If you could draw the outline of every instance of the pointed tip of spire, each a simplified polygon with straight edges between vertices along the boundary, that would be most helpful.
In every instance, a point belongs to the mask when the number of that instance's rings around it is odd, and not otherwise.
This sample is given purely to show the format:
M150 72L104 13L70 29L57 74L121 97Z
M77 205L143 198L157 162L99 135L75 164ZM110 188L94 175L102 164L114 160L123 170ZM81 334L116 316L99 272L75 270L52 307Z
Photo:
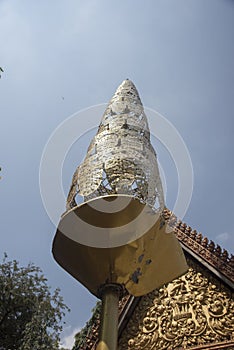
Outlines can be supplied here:
M132 81L128 78L127 78L124 80L123 81L120 85L120 86L125 84L129 85L133 85L135 88L135 86Z
M132 81L126 78L119 86L110 100L101 120L101 124L102 126L110 123L110 120L114 121L117 115L118 117L118 124L122 120L124 125L126 119L136 118L140 126L140 123L143 130L149 131L148 126L147 119L144 113L144 108L136 88ZM129 123L135 123L133 120Z
M139 94L134 84L131 80L127 78L128 79L123 80L123 81L119 86L116 91L113 98L115 98L118 96L124 97L128 96L128 98L130 98L134 99L137 103L142 104L141 101Z
M128 87L132 86L136 91L136 88L133 82L128 78L124 80L123 81L120 85L120 86L124 85L125 86L130 86Z

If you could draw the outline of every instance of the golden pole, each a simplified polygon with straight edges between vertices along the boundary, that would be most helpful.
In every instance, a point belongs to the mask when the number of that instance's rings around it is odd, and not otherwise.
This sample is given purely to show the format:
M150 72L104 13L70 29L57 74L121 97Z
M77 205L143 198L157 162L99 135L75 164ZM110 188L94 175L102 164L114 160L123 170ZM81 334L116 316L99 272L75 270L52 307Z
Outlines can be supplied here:
M100 290L100 294L102 298L101 326L99 337L99 341L96 350L117 350L118 328L118 310L119 300L120 294L122 290L122 286L117 284L105 284Z

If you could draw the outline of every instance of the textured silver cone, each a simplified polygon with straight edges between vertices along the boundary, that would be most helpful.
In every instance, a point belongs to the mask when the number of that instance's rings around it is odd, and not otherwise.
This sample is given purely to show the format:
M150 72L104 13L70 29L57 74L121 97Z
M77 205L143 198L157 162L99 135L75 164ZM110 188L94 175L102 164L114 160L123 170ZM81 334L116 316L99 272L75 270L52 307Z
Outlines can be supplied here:
M127 194L132 196L157 209L162 210L164 206L164 200L162 186L159 173L156 154L151 144L148 123L139 95L133 83L129 80L125 80L118 88L110 101L99 126L97 133L91 142L84 161L75 171L71 187L67 201L67 211L77 205L75 198L77 194L84 196L84 201L101 196L113 194Z

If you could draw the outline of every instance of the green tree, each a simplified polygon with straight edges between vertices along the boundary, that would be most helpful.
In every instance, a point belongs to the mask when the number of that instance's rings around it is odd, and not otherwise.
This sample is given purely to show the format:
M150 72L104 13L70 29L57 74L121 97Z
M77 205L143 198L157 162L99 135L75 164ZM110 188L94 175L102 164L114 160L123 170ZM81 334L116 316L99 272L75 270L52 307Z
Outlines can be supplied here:
M59 335L62 329L62 319L68 309L59 293L59 289L56 289L52 294L47 284L47 280L42 273L40 268L31 263L24 267L20 267L16 260L8 261L6 254L1 265L0 263L0 350L54 350L59 349Z
M73 350L81 350L86 349L88 336L89 337L93 335L97 338L97 331L99 327L100 320L101 306L101 301L98 301L95 307L91 310L92 314L92 315L89 321L88 321L83 329L75 335L75 343L72 349ZM95 334L92 333L95 332Z

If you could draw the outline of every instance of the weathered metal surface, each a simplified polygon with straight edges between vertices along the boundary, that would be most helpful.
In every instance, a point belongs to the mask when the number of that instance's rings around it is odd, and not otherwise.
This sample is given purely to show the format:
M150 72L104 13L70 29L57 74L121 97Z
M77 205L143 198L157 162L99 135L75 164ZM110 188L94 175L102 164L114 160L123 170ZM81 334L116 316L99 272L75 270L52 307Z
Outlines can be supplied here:
M110 102L103 116L96 135L90 144L84 162L79 166L74 174L70 192L68 196L67 205L68 210L77 205L75 199L76 195L78 194L84 197L84 201L100 196L112 194L126 194L134 196L148 205L153 206L157 209L162 210L164 205L163 191L159 173L156 155L150 141L150 134L146 116L138 93L133 83L129 80L125 80L119 87Z
M173 232L166 232L167 226L162 216L157 220L147 232L137 239L132 239L124 245L107 248L98 248L81 244L77 238L81 233L89 237L88 225L86 232L80 225L76 224L76 217L82 218L86 222L93 219L97 228L105 224L106 240L111 242L113 238L109 234L108 227L115 225L120 236L129 235L125 230L124 220L123 217L130 218L132 215L125 215L125 211L129 211L129 214L133 214L137 213L146 206L138 201L133 199L125 210L121 213L106 215L105 219L98 216L95 218L92 210L89 206L89 202L76 207L61 219L53 245L53 254L58 263L74 277L79 281L95 295L99 296L98 290L100 286L105 283L118 283L123 285L127 289L129 293L135 296L141 296L185 273L187 269L186 261L180 245ZM150 221L150 213L142 218L142 223ZM74 235L69 238L68 235L69 231ZM94 199L97 203L100 199ZM97 241L99 237L99 233L97 233ZM134 233L135 229L130 229Z
M150 135L147 120L137 90L131 81L125 80L116 91L105 112L96 135L89 146L88 151L83 163L75 171L67 201L67 210L60 221L53 244L53 255L59 264L93 293L97 297L100 285L107 283L117 283L123 285L131 295L138 296L143 295L181 275L187 270L187 264L181 248L172 230L169 232L162 213L164 208L163 192L155 152L150 142ZM77 194L83 196L84 202L77 206L76 199Z

